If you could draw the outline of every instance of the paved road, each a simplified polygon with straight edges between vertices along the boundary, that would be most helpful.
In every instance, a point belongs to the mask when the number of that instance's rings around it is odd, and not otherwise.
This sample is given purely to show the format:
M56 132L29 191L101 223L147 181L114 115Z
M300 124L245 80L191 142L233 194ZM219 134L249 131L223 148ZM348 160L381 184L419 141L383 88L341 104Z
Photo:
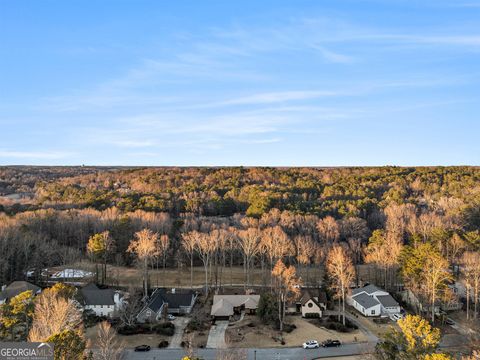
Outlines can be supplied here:
M191 318L187 317L177 317L173 322L175 326L175 332L170 341L168 348L173 349L182 349L181 344L184 331Z
M215 325L212 325L210 329L208 338L206 348L213 349L226 349L225 336L225 332L229 324L229 321L216 321Z
M355 344L347 344L337 348L326 348L306 350L299 348L283 348L261 349L248 349L248 360L311 360L321 358L326 358L336 356L341 356L358 355L370 353L374 351L374 344L366 343L359 343ZM124 360L180 360L185 354L185 350L167 349L154 349L149 352L135 352L132 350L126 350ZM197 355L201 357L205 360L216 360L217 349L201 349L197 351Z

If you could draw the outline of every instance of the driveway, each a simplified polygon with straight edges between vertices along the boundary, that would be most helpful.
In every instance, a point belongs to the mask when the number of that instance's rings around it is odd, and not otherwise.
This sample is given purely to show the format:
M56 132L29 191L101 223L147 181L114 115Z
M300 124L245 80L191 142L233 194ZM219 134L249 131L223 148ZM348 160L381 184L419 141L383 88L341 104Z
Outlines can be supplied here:
M189 317L177 317L173 322L175 326L175 332L170 341L168 348L171 349L180 349L182 348L181 344L184 332L185 329L191 318Z
M216 321L216 323L211 326L207 342L206 348L217 349L225 349L226 347L225 336L225 332L229 324L229 321Z

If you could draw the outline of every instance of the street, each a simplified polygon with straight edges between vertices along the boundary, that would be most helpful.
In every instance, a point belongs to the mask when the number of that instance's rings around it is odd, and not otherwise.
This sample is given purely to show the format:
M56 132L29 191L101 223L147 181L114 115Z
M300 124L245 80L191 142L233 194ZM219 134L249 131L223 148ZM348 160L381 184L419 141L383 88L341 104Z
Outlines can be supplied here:
M248 360L310 360L318 358L326 358L336 356L358 355L370 353L374 351L375 344L369 343L358 343L356 344L347 344L337 348L325 348L305 350L301 348L281 348L259 349L248 349ZM135 352L132 350L125 350L124 360L181 360L185 354L185 350L175 349L153 349L148 352ZM217 351L220 352L222 350L210 349L200 349L195 353L205 360L217 360Z

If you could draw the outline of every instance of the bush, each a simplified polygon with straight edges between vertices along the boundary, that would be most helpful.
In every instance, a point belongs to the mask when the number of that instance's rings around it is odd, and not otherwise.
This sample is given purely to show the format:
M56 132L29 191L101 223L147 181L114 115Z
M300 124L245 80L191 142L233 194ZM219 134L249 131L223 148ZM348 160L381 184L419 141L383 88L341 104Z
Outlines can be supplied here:
M175 329L175 327L173 323L167 322L165 323L158 324L154 326L154 331L158 334L164 335L167 336L173 336Z
M318 313L306 313L304 316L304 318L310 319L315 318L320 318L320 314Z
M329 318L325 324L324 325L327 329L332 330L339 332L346 333L350 332L350 331L358 329L358 327L346 318L345 325L344 326L342 322L339 322L335 320L332 320L335 318Z
M295 328L296 330L296 325L292 324L284 324L284 332L289 333L291 333Z
M158 346L159 348L163 348L168 347L169 343L168 341L164 340L162 340L159 344Z

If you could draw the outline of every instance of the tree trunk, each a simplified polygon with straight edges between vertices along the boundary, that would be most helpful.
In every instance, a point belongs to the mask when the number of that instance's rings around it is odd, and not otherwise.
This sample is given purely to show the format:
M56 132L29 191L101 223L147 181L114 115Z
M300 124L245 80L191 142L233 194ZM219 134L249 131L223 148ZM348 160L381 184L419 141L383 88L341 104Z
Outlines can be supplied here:
M148 296L148 279L147 281L148 275L148 265L146 257L144 260L144 296Z
M342 306L343 320L343 324L345 327L345 321L346 323L345 318L345 289L346 288L342 287Z
M469 312L470 296L470 287L468 284L466 287L466 319L469 320Z
M193 252L190 257L190 288L193 289Z
M164 253L163 256L163 279L164 277L163 282L163 286L166 287L166 253Z

